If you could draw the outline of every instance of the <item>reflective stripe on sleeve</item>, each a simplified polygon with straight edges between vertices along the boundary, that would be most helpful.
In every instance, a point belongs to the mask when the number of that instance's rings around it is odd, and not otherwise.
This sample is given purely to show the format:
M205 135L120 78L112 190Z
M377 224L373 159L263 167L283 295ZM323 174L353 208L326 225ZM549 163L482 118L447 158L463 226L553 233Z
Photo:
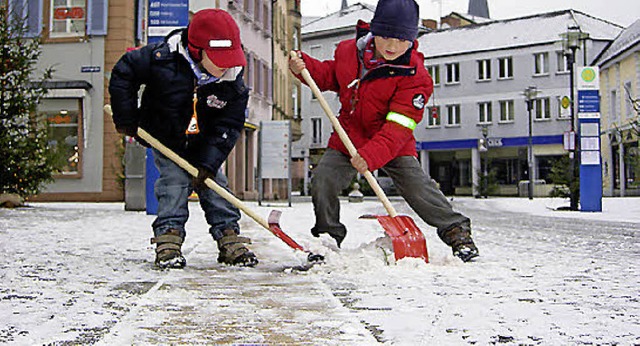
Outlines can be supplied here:
M417 125L415 121L411 118L402 114L394 112L389 112L387 115L386 120L395 122L413 131L416 127Z

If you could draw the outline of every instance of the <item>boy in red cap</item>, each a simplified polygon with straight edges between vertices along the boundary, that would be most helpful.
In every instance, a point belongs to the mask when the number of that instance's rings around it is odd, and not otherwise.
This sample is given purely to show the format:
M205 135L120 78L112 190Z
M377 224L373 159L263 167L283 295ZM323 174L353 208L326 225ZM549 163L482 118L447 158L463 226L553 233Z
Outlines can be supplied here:
M290 59L290 69L304 83L299 73L306 67L322 91L331 90L338 93L341 104L339 121L358 150L356 157L351 157L335 131L330 138L327 150L313 172L311 192L317 222L310 232L315 236L325 233L334 238L339 247L346 235L346 228L339 220L340 205L338 198L340 191L347 188L355 174L382 169L391 177L401 194L416 213L427 223L436 228L440 238L452 248L454 255L466 262L478 256L478 250L472 239L469 218L455 211L433 181L423 169L417 159L416 144L412 131L422 119L425 106L433 90L433 81L424 67L424 57L417 49L417 41L419 8L414 0L379 0L371 24L359 21L356 30L356 38L340 42L336 48L333 60L319 61L299 51L297 58Z
M168 34L162 43L152 44L124 54L113 68L109 86L114 123L118 132L135 137L139 126L199 169L197 178L192 178L188 173L154 148L154 156L160 175L155 185L155 193L158 200L158 215L152 225L155 236L151 242L157 244L155 264L162 268L183 268L187 263L181 252L188 215L188 197L195 189L210 227L209 231L218 244L219 251L218 262L232 265L253 266L258 263L257 257L243 244L250 243L248 238L239 236L240 210L204 185L205 178L212 178L221 186L228 189L227 180L220 168L233 148L243 128L249 92L243 81L243 68L246 64L237 24L227 12L217 9L206 9L195 13L187 29L178 29ZM146 85L139 103L138 95L141 85Z

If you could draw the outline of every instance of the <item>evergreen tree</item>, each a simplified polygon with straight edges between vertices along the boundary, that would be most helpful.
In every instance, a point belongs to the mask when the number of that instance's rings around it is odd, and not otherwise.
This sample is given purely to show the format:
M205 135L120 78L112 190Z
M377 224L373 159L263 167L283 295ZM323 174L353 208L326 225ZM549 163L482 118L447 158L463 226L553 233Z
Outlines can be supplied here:
M47 125L35 116L37 104L46 92L44 84L51 76L52 70L48 68L37 82L29 80L35 71L35 65L41 53L39 38L27 38L26 18L19 14L10 12L6 5L0 5L0 69L0 193L13 193L24 197L38 193L44 183L52 181L53 167L53 155L47 143Z

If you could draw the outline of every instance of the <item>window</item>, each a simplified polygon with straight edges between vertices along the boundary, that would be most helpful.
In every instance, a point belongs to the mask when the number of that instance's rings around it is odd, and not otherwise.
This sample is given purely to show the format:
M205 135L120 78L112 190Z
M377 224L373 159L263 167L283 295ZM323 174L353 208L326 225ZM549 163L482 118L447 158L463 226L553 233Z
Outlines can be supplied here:
M548 58L548 53L544 52L546 53L540 53L534 54L534 75L546 75L549 73Z
M247 62L243 76L246 86L253 88L253 79L254 81L252 70L254 69L253 62L253 56L252 54L245 51L245 58Z
M479 81L483 81L490 80L491 78L491 60L487 59L485 60L479 60L477 61L478 67L478 79Z
M492 110L491 103L489 102L483 102L478 104L479 106L479 123L482 124L491 123L492 121Z
M460 105L448 105L447 108L447 126L459 126L460 124Z
M632 118L636 115L634 110L633 105L631 90L632 87L631 82L627 82L624 84L625 92L624 98L625 102L625 106L626 116L628 118Z
M86 21L87 17L86 15L87 11L86 0L50 0L46 3L50 6L47 15L48 22L47 25L47 32L48 38L76 38L85 36Z
M499 69L499 78L502 79L506 79L513 78L513 69L512 58L510 57L505 57L507 58L502 58L498 59Z
M617 90L613 89L615 90L611 90L610 95L610 111L611 119L614 123L618 121L620 117L619 117L617 104L618 100L617 94Z
M440 106L431 106L433 107L428 107L428 122L427 127L429 128L438 127L441 125L440 114Z
M560 73L565 73L569 72L569 69L567 57L561 52L557 52L556 54L557 58L557 72Z
M539 98L535 100L534 101L534 108L535 120L545 120L550 119L550 99L548 98Z
M38 116L46 122L48 128L49 144L54 152L56 161L60 168L56 173L65 176L79 176L82 159L82 152L81 148L82 138L82 98L46 98L41 100L37 110Z
M253 66L252 64L253 70L250 72L252 73L254 78L253 80L254 84L252 86L253 90L259 95L263 95L263 81L262 68L263 64L261 60L256 56L254 56L253 59Z
M556 97L557 105L557 114L558 118L562 119L566 119L570 118L570 107L564 108L562 106L562 99L561 95Z
M318 145L322 143L322 123L321 118L313 118L311 119L312 127L312 144L318 144Z
M512 100L505 100L499 102L500 104L500 122L513 122L514 120L514 101Z
M446 64L446 71L447 75L446 78L446 83L449 84L459 83L460 82L459 67L459 63L452 63L450 64Z
M439 86L440 84L440 70L439 65L432 65L426 67L433 80L434 86Z

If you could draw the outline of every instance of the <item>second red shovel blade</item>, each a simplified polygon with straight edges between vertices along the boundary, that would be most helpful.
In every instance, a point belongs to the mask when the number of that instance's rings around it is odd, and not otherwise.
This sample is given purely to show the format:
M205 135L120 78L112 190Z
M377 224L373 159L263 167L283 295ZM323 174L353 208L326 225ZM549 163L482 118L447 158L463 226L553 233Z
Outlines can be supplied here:
M382 226L387 234L391 237L394 250L395 258L397 260L407 257L422 258L425 262L429 263L426 241L423 234L414 222L412 218L404 215L400 215L395 217L387 216L377 216L378 221Z

